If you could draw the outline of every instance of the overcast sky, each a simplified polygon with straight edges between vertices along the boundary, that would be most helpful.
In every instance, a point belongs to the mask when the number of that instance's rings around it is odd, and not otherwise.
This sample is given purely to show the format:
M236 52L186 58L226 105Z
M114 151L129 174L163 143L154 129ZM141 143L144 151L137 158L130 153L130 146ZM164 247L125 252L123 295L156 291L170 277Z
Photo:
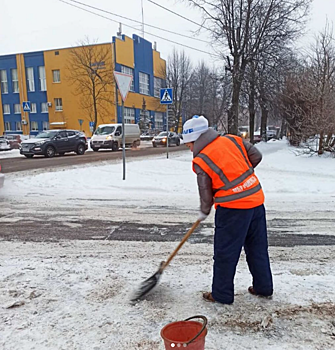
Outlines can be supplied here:
M113 22L86 12L68 5L58 0L0 0L0 55L12 53L26 52L74 46L86 36L92 39L96 39L100 42L109 42L116 33L119 26L117 22L121 21L125 24L135 27L135 29L123 26L122 32L130 37L134 33L141 35L141 25L96 10L85 8L117 21ZM208 52L212 52L210 45L200 40L209 41L209 37L204 32L197 36L193 34L199 27L151 3L147 0L143 0L144 14L144 22L165 29L194 37L199 40L194 40L145 26L145 38L152 42L156 41L158 50L165 60L175 47L181 49L183 47L150 35L151 33L176 42ZM304 44L310 42L315 34L323 29L327 18L331 22L335 22L335 0L314 0L306 35L303 40ZM142 22L141 0L77 0L113 13L128 17ZM183 4L182 0L152 0L199 23L201 14L194 9ZM205 53L198 52L185 47L185 50L195 64L199 60L204 59L209 63L216 59Z

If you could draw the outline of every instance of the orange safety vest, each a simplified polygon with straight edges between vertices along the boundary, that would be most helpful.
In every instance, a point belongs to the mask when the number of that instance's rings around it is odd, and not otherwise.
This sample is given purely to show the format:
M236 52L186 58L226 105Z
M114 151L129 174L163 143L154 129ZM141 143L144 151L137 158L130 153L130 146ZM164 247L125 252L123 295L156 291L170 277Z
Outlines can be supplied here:
M215 208L219 206L238 209L248 209L256 207L264 203L264 195L259 181L250 162L241 138L233 135L227 135L217 138L205 147L193 160L193 169L195 172L194 165L196 164L205 172L209 175L212 180L212 186L214 194L214 200Z

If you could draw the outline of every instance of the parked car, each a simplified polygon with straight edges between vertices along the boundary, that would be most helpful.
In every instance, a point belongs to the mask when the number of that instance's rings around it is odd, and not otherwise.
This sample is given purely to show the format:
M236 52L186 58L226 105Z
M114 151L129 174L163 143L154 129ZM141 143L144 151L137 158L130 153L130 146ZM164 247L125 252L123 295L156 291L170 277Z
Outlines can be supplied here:
M279 138L280 128L275 126L269 126L271 125L267 126L267 138L270 139L274 138L277 139Z
M146 133L142 133L140 137L140 140L143 141L151 141L153 139L154 135L153 135L148 132L144 132Z
M239 136L245 139L248 138L249 138L249 127L247 126L241 126L239 127L238 128L238 136Z
M0 139L0 151L4 151L12 149L11 148L10 144L8 140L2 137Z
M100 149L110 149L113 151L117 151L122 145L122 123L118 124L107 124L99 125L92 137L90 141L90 145L93 151L97 151ZM140 144L140 130L138 124L125 124L125 143L126 147L138 147Z
M19 149L22 141L21 139L21 135L19 134L7 134L3 136L6 140L7 139L10 145L11 149Z
M21 143L20 153L28 158L31 158L35 155L43 155L46 157L51 158L55 156L56 154L63 155L68 152L75 152L79 155L83 155L88 147L86 136L82 132L75 130L47 130L36 135L36 137L31 139L26 140Z
M5 175L1 173L1 164L0 166L0 188L2 188L4 184L5 176Z
M261 141L261 137L260 130L258 130L254 132L254 143L260 142Z
M267 140L274 139L278 139L279 137L280 129L279 127L271 126L267 126L266 131ZM254 143L259 142L262 140L261 137L261 131L259 127L258 130L254 132Z
M166 146L167 140L167 132L165 131L166 132L162 132L153 138L152 141L153 147L157 147L158 145L162 145ZM178 135L174 132L169 132L168 139L169 146L170 145L175 144L173 145L179 146L180 144L180 139Z

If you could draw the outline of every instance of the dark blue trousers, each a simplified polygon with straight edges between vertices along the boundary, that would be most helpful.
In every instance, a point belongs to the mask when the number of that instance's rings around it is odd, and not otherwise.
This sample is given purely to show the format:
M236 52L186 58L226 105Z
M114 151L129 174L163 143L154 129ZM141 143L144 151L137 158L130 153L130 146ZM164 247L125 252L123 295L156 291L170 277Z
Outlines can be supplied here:
M273 291L273 285L268 252L267 232L265 211L264 204L255 208L249 209L231 209L218 206L215 216L214 258L212 296L216 301L227 304L233 303L234 299L234 278L242 247L244 248L249 269L253 279L253 287L256 292L265 296L272 295Z

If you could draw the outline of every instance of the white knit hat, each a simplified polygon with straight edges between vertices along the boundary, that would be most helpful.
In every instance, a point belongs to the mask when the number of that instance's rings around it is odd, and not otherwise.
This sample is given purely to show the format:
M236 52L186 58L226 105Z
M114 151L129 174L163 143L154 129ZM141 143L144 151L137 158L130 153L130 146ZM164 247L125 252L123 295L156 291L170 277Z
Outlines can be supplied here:
M183 126L183 139L184 143L186 143L193 142L197 140L201 134L205 133L208 129L208 120L203 116L194 115L193 118L186 121Z

